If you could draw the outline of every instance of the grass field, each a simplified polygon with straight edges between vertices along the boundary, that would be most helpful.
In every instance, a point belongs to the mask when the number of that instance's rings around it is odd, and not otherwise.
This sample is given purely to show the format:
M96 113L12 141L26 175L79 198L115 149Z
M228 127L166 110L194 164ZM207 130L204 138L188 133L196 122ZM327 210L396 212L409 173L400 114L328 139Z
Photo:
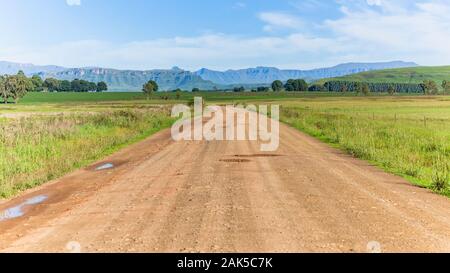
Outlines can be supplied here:
M440 85L443 80L450 81L450 66L443 66L439 67L419 67L407 68L391 69L372 71L349 75L347 76L328 79L324 79L319 81L321 83L331 80L356 81L374 83L413 83L418 84L423 83L424 80L432 80L436 82Z
M290 100L300 98L342 97L352 97L356 95L349 92L345 93L319 92L211 92L205 91L196 93L186 92L181 92L178 99L175 92L161 92L153 95L152 100L146 101L142 92L118 92L86 93L63 92L55 93L38 93L32 92L28 94L20 100L19 105L55 104L56 103L70 104L89 103L99 103L139 101L140 103L161 104L175 103L178 101L184 102L190 100L195 96L201 96L206 100L212 102L219 102L242 101L252 100L256 101L265 100ZM374 94L371 96L387 96L387 94ZM9 108L14 107L14 104L9 104ZM0 110L5 108L4 104Z
M59 177L71 171L87 165L110 154L124 146L142 139L163 128L169 127L172 121L168 114L168 109L147 107L140 105L130 105L133 110L119 107L103 111L92 109L85 105L79 108L77 113L68 113L56 115L34 115L17 118L0 120L0 198L9 197L23 190L34 187L52 179Z
M438 186L450 183L449 169L450 159L450 97L438 96L381 96L357 97L350 93L345 94L308 92L304 93L235 93L201 92L196 94L184 93L177 99L174 92L156 94L153 100L146 101L141 93L30 93L18 104L0 105L0 197L8 197L20 191L40 184L97 160L130 143L134 142L170 125L173 120L168 116L170 104L189 102L194 96L202 96L208 103L219 104L250 103L276 103L282 106L281 118L283 122L344 150L357 157L367 160L389 172L403 176L415 184L449 195L449 190L440 190Z
M356 157L367 160L387 171L404 177L418 186L426 187L450 196L449 186L450 180L450 99L442 97L424 97L418 98L351 98L312 100L288 103L282 107L281 118L283 122L344 150Z

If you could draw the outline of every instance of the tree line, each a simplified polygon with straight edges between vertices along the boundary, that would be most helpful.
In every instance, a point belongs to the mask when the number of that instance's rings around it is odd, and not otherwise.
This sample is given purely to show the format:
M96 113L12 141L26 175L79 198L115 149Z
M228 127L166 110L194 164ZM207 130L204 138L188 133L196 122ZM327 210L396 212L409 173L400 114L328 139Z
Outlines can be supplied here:
M284 91L291 92L304 92L308 91L313 92L349 92L366 95L372 93L388 93L392 95L396 93L421 93L429 95L440 94L440 89L437 83L431 80L427 80L420 84L394 83L373 83L350 81L328 81L323 84L319 84L317 83L309 85L304 79L289 79L284 83L279 80L274 81L270 86L261 86L250 90L253 92L267 92L271 91L278 92ZM146 93L148 98L154 93L158 91L158 84L154 81L150 81L143 85L143 92ZM441 85L442 89L446 94L450 94L450 81L443 81ZM245 92L246 88L243 86L237 86L230 90L234 92ZM199 92L200 88L193 88L191 92ZM182 90L174 90L179 92Z
M328 81L323 86L324 90L330 92L344 92L367 93L373 92L378 93L388 93L392 94L397 93L424 93L424 86L421 84L415 84L393 83L369 83L363 82L341 81Z
M30 78L26 77L23 71L19 71L16 75L0 75L0 96L4 103L8 103L8 100L12 99L16 104L19 99L26 95L27 92L42 92L46 91L51 92L100 92L107 91L109 86L104 82L100 82L96 83L83 80L76 79L72 81L63 80L59 80L52 78L48 78L44 80L39 76L35 75Z
M309 85L304 79L291 79L284 83L278 80L277 80L272 83L271 87L274 92L287 91L296 91L327 92L352 92L360 94L368 94L372 92L377 93L387 93L391 94L400 93L422 93L428 95L436 95L440 93L450 94L450 81L445 80L441 83L441 87L434 81L430 80L426 80L422 83L418 84L398 83L373 83L350 81L328 81L323 84L315 84ZM264 88L258 88L257 91L268 91L266 87Z
M39 76L34 76L30 79L34 82L34 91L39 92L43 91L54 92L100 92L107 91L108 87L106 83L102 81L97 83L91 82L85 80L75 79L71 81L65 80L60 80L53 78L48 78L43 81Z
M435 81L429 80L425 80L424 82L419 84L397 83L369 83L363 82L341 81L330 81L325 83L322 87L324 91L333 92L345 92L368 93L372 92L377 93L387 93L391 94L400 93L416 93L414 94L422 93L428 95L436 95L441 93L439 86ZM450 83L444 80L441 85L443 94L450 94ZM320 89L320 86L315 86L316 89Z

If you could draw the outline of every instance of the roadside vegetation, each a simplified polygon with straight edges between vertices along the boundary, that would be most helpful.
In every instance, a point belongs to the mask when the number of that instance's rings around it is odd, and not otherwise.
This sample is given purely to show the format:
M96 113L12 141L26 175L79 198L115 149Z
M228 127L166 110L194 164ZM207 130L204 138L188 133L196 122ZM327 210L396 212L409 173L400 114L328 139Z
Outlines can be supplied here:
M425 96L421 93L372 92L371 86L362 84L344 87L346 92L312 91L321 89L316 85L309 85L301 80L293 80L285 83L278 81L271 86L278 92L267 91L243 92L213 92L196 89L189 92L178 90L157 93L158 87L154 82L147 83L141 92L128 92L124 93L108 92L89 93L85 92L29 92L16 104L4 104L0 106L0 197L8 197L18 192L38 185L95 161L127 144L134 142L170 125L172 120L169 116L170 105L191 102L195 96L200 96L210 104L265 104L276 103L282 106L281 121L341 148L355 156L369 161L392 173L400 175L418 185L449 195L450 133L450 97L440 96ZM445 83L441 87L430 84L430 88L445 89Z
M440 193L450 196L450 103L445 97L428 97L426 98L374 98L370 99L358 98L311 100L286 104L282 107L281 120L286 123L309 134L346 151L356 157L367 160L389 172L402 176L419 186L426 187Z
M80 112L56 115L34 115L25 117L8 119L0 119L0 198L6 198L19 192L36 186L94 162L110 154L124 146L142 139L172 124L172 120L169 116L169 109L145 105L128 105L131 107L99 111L95 108L91 109L85 106Z

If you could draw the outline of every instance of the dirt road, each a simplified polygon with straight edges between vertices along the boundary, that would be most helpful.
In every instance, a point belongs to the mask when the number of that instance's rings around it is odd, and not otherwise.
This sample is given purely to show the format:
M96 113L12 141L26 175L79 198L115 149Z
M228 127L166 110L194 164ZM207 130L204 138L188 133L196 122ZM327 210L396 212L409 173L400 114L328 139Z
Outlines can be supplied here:
M168 129L142 142L129 147L97 164L66 176L0 205L0 251L7 252L207 252L368 252L368 247L377 251L378 243L383 252L450 252L450 200L411 185L401 178L388 174L359 160L352 158L282 124L279 151L271 154L259 153L259 142L244 141L222 142L172 142ZM109 168L103 163L113 163L114 168Z

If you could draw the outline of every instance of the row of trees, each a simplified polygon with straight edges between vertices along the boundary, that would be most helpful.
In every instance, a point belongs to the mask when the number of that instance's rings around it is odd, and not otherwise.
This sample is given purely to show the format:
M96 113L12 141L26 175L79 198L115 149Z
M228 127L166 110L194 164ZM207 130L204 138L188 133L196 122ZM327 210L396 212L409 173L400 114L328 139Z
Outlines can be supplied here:
M305 80L301 79L289 79L284 85L282 81L278 80L277 80L272 83L270 87L268 86L262 86L255 88L254 88L250 91L255 92L269 92L271 88L274 92L279 92L284 90L289 92L298 91L308 91L308 84ZM234 92L245 92L246 90L244 86L239 86L241 87L235 87L231 90Z
M391 94L400 93L422 93L428 95L438 95L441 91L438 84L434 81L430 80L426 80L420 84L392 83L370 83L360 82L338 81L331 81L327 82L322 86L318 85L314 85L310 87L310 91L345 92L368 93L372 92L379 93L387 93ZM450 83L444 80L441 85L443 94L450 94ZM312 87L315 90L311 90Z
M78 79L75 79L71 81L65 80L60 80L52 78L48 78L43 81L37 76L33 76L31 79L34 85L34 91L39 92L43 91L54 92L100 92L107 91L108 87L106 83L102 81L97 83Z
M322 84L313 84L309 86L305 80L301 79L290 79L285 83L279 80L274 81L271 85L271 87L265 86L258 87L251 90L253 92L269 92L271 88L274 92L286 91L291 92L303 92L307 91L316 92L354 92L354 93L367 95L372 92L379 93L388 93L392 95L396 93L422 93L430 95L439 94L440 89L437 83L431 80L427 80L420 84L390 83L372 83L349 81L329 81ZM149 98L153 93L158 91L158 84L152 80L143 85L143 91ZM450 94L450 81L446 81L444 80L441 85L443 92ZM238 92L245 92L246 88L243 86L235 87L231 91ZM193 88L191 92L200 92L200 88ZM179 93L182 91L178 89L173 91Z
M314 85L315 90L310 90L313 91L323 88L323 90L318 91L339 92L351 92L362 93L366 94L371 92L382 93L388 93L392 94L397 93L424 93L425 91L423 84L412 84L390 83L368 83L362 82L340 81L330 81L325 83L322 88L320 85Z
M96 83L83 80L76 79L72 81L63 80L59 80L52 78L48 78L44 80L36 74L30 78L26 77L23 71L19 71L17 75L0 75L0 97L6 104L11 98L15 103L28 92L41 92L45 91L54 92L101 92L109 90L107 84L103 82Z
M286 91L290 92L299 91L308 91L308 83L303 79L290 79L284 84L279 80L274 81L271 86L273 91L278 92L283 91L283 89Z
M372 92L381 93L383 92L391 94L400 93L423 93L429 95L435 95L440 93L441 90L444 94L450 94L450 81L443 80L440 91L439 85L435 81L427 80L420 84L392 83L372 83L348 81L329 81L322 84L314 84L309 87L305 80L299 79L295 80L291 79L284 84L278 80L274 81L271 86L273 91L277 92L285 90L286 91L301 91L324 92L352 92L364 94L368 94Z

